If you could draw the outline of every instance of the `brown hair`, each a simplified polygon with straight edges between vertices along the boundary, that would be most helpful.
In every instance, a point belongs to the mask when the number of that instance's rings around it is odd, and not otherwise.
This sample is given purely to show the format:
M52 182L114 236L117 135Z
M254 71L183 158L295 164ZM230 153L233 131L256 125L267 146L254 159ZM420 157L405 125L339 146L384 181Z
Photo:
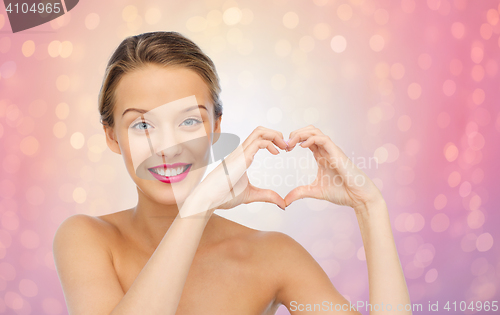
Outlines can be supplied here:
M215 118L218 119L222 114L223 107L219 95L221 91L219 80L214 63L194 42L177 32L157 31L126 37L119 45L111 57L107 65L98 100L98 106L101 117L101 123L112 128L114 125L113 113L115 105L115 90L122 76L129 72L133 71L148 64L154 64L162 66L182 66L195 71L206 82L209 89L214 106Z

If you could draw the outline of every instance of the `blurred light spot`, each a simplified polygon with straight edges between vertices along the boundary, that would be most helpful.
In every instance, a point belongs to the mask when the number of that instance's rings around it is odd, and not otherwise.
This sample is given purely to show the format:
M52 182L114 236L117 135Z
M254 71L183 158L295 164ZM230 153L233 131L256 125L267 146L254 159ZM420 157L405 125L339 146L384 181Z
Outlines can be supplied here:
M312 243L311 250L311 254L316 257L319 258L324 258L330 256L333 252L334 246L333 242L329 239L325 238L326 239L318 239L314 242Z
M294 12L287 12L283 17L282 21L284 26L289 29L293 29L296 28L299 22L299 18L298 15Z
M79 148L83 147L85 139L84 138L83 134L80 132L76 132L71 135L70 142L71 146L76 149L81 149Z
M44 258L44 262L47 267L48 268L52 270L56 271L54 259L53 255L53 251L48 251L45 256Z
M306 35L301 38L299 42L299 46L301 50L307 53L307 52L311 52L314 48L315 44L314 38L310 36Z
M25 230L21 233L20 240L21 244L28 249L33 249L38 248L38 247L40 243L40 239L38 235L35 231L29 230Z
M122 11L122 17L125 22L132 22L136 19L137 15L137 9L135 6L131 5L127 5Z
M446 80L443 84L443 91L446 96L451 96L455 93L456 87L456 85L454 81L452 80Z
M56 86L58 90L62 92L68 90L70 86L70 80L68 76L66 75L61 75L57 77L56 82Z
M42 204L45 198L45 193L43 189L41 187L37 186L30 186L26 191L26 200L27 200L29 204L37 206Z
M15 62L13 61L6 61L8 62L4 62L0 67L0 78L5 79L7 79L11 77L15 74L16 70L17 67Z
M482 65L474 65L471 71L471 76L474 81L479 82L484 78L485 72L485 71Z
M416 262L412 261L410 262L404 266L404 273L406 277L407 278L412 279L416 279L420 277L423 273L424 268L414 263Z
M65 136L66 134L67 129L66 128L66 124L63 122L56 122L58 123L54 124L53 131L53 133L57 138L61 138Z
M489 233L484 233L480 235L479 235L476 240L476 244L477 250L481 252L485 252L489 250L493 245L493 238L491 234Z
M493 27L489 24L485 23L483 23L480 28L480 33L482 38L486 40L490 39L492 35L493 31Z
M6 173L14 174L18 172L20 168L21 164L20 159L18 156L11 154L5 156L3 160L2 165L3 168Z
M77 187L73 192L73 200L76 202L81 204L85 202L87 197L87 193L86 192L82 187Z
M471 185L468 181L464 181L460 186L459 189L459 193L461 197L465 197L469 195L471 191Z
M376 64L375 69L375 73L378 78L386 78L388 77L390 73L390 69L389 65L385 62L380 62Z
M413 12L416 6L415 1L413 0L402 0L401 3L401 7L404 12L409 14Z
M483 103L485 99L485 91L480 88L476 88L473 93L472 96L472 97L474 104L479 105Z
M468 136L468 143L470 147L474 150L480 150L484 147L485 143L485 140L481 133L475 132Z
M313 0L314 4L318 6L323 6L327 4L330 0Z
M25 57L30 57L35 51L35 43L31 40L27 40L29 41L25 41L22 46L22 52Z
M472 47L471 52L471 57L472 61L476 63L480 63L483 59L483 57L484 53L482 48L480 47Z
M440 210L444 208L446 206L447 202L447 198L444 194L440 194L435 198L434 202L434 206L436 210Z
M287 81L285 76L281 74L274 74L271 80L271 85L274 90L281 90L285 88L286 84Z
M471 212L470 212L468 216L467 217L467 223L470 228L475 229L479 228L483 225L485 221L485 217L482 211L478 210L476 210Z
M426 267L431 264L432 261L434 257L436 251L434 246L430 243L426 243L419 246L415 254L414 259L414 263L418 266L422 267Z
M488 271L490 264L489 266L488 260L484 257L478 257L480 258L476 258L471 264L471 273L476 276L478 276L484 274Z
M374 153L374 157L377 159L377 163L379 163L381 164L386 162L388 158L388 153L387 149L382 146L382 147L377 148Z
M304 108L303 116L304 122L307 124L313 124L319 121L320 117L320 113L318 109L314 107L309 107L305 109Z
M224 37L219 35L211 38L210 42L210 46L213 52L223 52L226 47L226 41Z
M434 268L427 271L427 273L425 275L425 282L429 283L433 283L437 278L438 276L438 271Z
M405 69L404 66L400 63L396 63L392 65L390 70L392 78L396 80L402 79L405 73Z
M158 8L152 7L147 10L144 18L147 24L151 25L155 25L156 24L161 20L162 14L160 10Z
M249 39L244 39L242 43L238 45L237 49L240 54L243 55L248 55L252 53L254 46L253 47L253 42Z
M463 24L459 22L456 22L452 24L451 31L452 35L457 39L461 39L464 35L465 31L465 28Z
M42 308L46 314L51 315L57 315L62 313L63 311L63 307L59 301L57 299L53 298L44 298L42 301Z
M461 247L464 252L471 252L475 250L476 248L476 244L477 236L473 233L468 233L462 238L461 243Z
M378 123L382 120L383 114L381 108L378 106L374 106L370 108L369 109L367 113L368 117L368 121L373 124L377 124Z
M395 178L397 183L401 185L408 185L412 183L414 179L415 175L413 170L411 167L405 166L400 166L396 171L394 176Z
M497 25L497 24L499 21L499 13L498 11L494 9L489 9L487 13L487 21L492 25Z
M34 154L38 151L39 146L39 142L38 141L35 137L31 136L26 136L28 137L23 138L20 143L19 145L21 152L22 152L26 155L30 156Z
M331 41L331 47L334 52L339 53L343 52L346 48L346 44L347 44L346 40L343 36L339 35L337 35L333 37Z
M414 82L415 83L411 83L408 87L408 90L407 90L409 98L413 100L414 100L418 99L421 95L422 90L420 85L419 84Z
M453 171L448 177L448 183L450 187L457 187L461 180L461 176L459 172L455 171Z
M477 184L481 183L484 178L484 171L480 168L478 168L474 170L471 176L471 179L474 184Z
M356 255L358 259L362 261L366 261L366 257L365 253L364 246L361 246L358 250Z
M60 55L61 49L62 49L61 44L61 42L57 40L53 40L55 41L51 41L48 46L48 55L54 58Z
M18 294L15 292L11 291L7 291L5 294L4 298L5 302L5 305L12 309L17 311L16 313L23 308L24 301L22 297Z
M0 38L0 52L5 53L9 51L11 46L11 41L9 37L4 37Z
M16 213L12 211L5 211L2 216L2 225L5 229L13 231L18 229L19 225L19 221L18 217Z
M431 221L431 227L434 232L442 232L446 230L449 227L450 221L448 217L445 213L439 213L435 215L434 215Z
M67 41L62 42L61 45L61 52L58 54L63 58L68 58L71 54L73 51L73 44L69 41L65 40Z
M246 8L242 10L242 17L240 21L241 24L244 25L250 25L253 20L254 15L252 11L250 9Z
M100 22L100 18L98 14L96 13L91 13L87 15L85 19L85 25L88 30L93 30L97 28Z
M427 4L429 8L429 9L433 10L437 10L439 9L441 4L441 0L427 0Z
M29 279L22 279L19 283L19 290L21 294L27 297L35 297L38 293L38 287L35 282Z
M322 40L323 40L329 37L330 35L330 28L328 24L324 23L318 23L320 24L316 24L313 29L313 34L317 39Z
M437 119L437 123L439 127L444 129L445 128L450 124L450 121L451 119L448 113L444 112L442 112L438 115Z
M286 57L291 51L291 45L289 41L284 39L282 39L277 42L275 46L275 51L278 56L282 57Z
M458 149L453 143L449 142L445 145L444 149L444 153L445 157L449 162L453 162L458 156Z
M371 37L369 43L371 49L376 52L383 50L385 43L385 42L384 38L380 35L376 34Z
M400 116L397 123L399 130L404 132L409 130L411 126L412 122L410 117L407 115L404 115Z
M267 114L267 120L271 123L276 124L280 122L281 122L283 114L280 108L276 107L272 107L268 109Z
M243 33L240 29L236 28L232 28L228 31L227 36L227 41L232 44L238 44L242 42L243 40Z
M337 15L341 20L346 21L350 20L353 14L352 7L347 4L342 4L338 6L337 11Z
M254 81L254 77L252 73L248 71L242 71L238 76L238 81L239 85L245 88L246 88L250 87L253 83Z
M242 17L242 13L240 9L236 7L232 7L224 11L223 16L223 21L228 25L234 25L240 22L240 21Z
M187 22L186 21L186 26L190 32L199 32L205 30L207 26L207 20L203 17L199 16L196 16L189 18Z
M457 76L461 73L463 68L462 63L459 59L454 59L450 61L450 71L453 75Z
M67 118L69 114L69 107L67 103L66 103L63 102L58 104L55 110L56 115L59 119L63 120Z
M420 144L418 140L416 139L409 139L406 144L405 147L405 151L409 156L413 156L417 154L420 148Z
M419 67L424 70L425 70L429 69L432 64L432 57L428 54L424 53L419 55L418 60L417 62Z
M374 12L374 18L376 23L380 25L384 25L387 24L389 17L389 13L384 9L379 9Z

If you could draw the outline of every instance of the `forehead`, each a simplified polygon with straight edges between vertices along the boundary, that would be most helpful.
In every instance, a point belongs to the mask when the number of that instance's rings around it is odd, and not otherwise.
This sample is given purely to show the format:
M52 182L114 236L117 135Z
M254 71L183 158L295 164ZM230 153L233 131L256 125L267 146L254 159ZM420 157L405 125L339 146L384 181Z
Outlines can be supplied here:
M195 95L198 104L204 104L210 112L214 109L211 102L210 91L204 80L195 71L182 67L163 67L155 65L147 65L142 68L133 71L124 75L120 80L115 92L116 101L115 114L121 116L125 109L132 107L151 110L159 106L169 103L176 105L174 101Z

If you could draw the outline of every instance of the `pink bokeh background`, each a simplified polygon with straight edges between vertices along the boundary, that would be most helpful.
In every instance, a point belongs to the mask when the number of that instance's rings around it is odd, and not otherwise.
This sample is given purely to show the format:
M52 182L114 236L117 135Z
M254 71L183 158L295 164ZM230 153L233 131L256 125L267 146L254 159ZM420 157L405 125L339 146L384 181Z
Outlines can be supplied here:
M224 110L222 130L245 138L259 125L282 131L284 135L312 123L335 141L354 162L376 157L379 162L364 169L382 191L388 205L394 235L413 304L423 304L423 315L428 313L428 303L494 301L500 298L499 201L500 74L500 1L432 0L407 0L221 1L81 1L73 10L48 23L13 35L3 5L0 11L0 314L67 314L64 298L53 262L52 239L61 221L74 214L101 215L133 207L137 201L135 187L128 175L121 157L107 149L97 109L97 97L108 58L124 37L154 30L178 31L196 42L215 62L221 79ZM252 204L216 213L250 227L285 232L303 245L323 268L339 291L351 301L368 301L368 279L359 229L352 209L305 198L292 204L285 212L270 204ZM292 168L266 168L264 163L256 163L249 174L251 180L284 195L293 188L294 184L259 180L264 172L276 180L297 170ZM309 151L294 152L293 158L310 157ZM262 151L256 161L268 161L271 155ZM301 166L300 173L314 174L314 170ZM466 314L494 313L466 310ZM288 314L283 305L277 314Z

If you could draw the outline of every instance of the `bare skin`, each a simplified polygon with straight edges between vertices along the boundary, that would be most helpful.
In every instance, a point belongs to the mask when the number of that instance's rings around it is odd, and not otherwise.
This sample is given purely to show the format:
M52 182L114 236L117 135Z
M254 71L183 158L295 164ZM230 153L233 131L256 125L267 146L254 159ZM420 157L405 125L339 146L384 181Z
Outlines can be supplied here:
M213 213L215 209L230 209L238 205L253 202L270 202L282 208L301 198L315 198L352 207L358 220L366 252L370 289L370 303L409 304L409 297L393 238L386 204L378 190L368 177L357 168L332 162L348 159L331 140L312 125L290 133L288 145L280 132L259 127L242 143L250 162L258 150L265 149L275 155L281 150L291 151L300 141L302 147L311 149L318 163L318 179L310 185L298 187L283 198L273 191L260 189L249 184L243 193L225 203L209 200L211 185L201 185L202 198L190 195L184 205L189 209L208 209L181 219L177 204L165 183L137 178L132 166L126 131L133 118L120 116L126 108L140 107L150 111L157 105L192 95L209 106L207 111L202 110L203 124L195 128L204 128L206 133L220 130L220 118L215 121L207 87L202 79L189 69L148 67L124 76L117 89L116 127L105 128L107 144L113 152L123 155L128 171L137 186L138 205L130 209L96 217L80 214L69 217L61 224L54 237L54 257L70 314L84 315L137 314L274 314L281 303L285 305L291 314L361 314L351 308L340 311L301 311L293 308L291 304L319 304L325 301L334 304L349 305L348 301L338 292L324 271L308 252L293 239L283 233L258 231L225 219ZM363 176L365 185L357 187L348 184L338 187L328 180L337 174L346 179L353 175ZM194 157L188 149L180 148L168 157L170 162L188 161ZM383 314L412 314L403 310ZM210 177L214 170L201 184L218 177ZM245 173L241 180L247 180Z

